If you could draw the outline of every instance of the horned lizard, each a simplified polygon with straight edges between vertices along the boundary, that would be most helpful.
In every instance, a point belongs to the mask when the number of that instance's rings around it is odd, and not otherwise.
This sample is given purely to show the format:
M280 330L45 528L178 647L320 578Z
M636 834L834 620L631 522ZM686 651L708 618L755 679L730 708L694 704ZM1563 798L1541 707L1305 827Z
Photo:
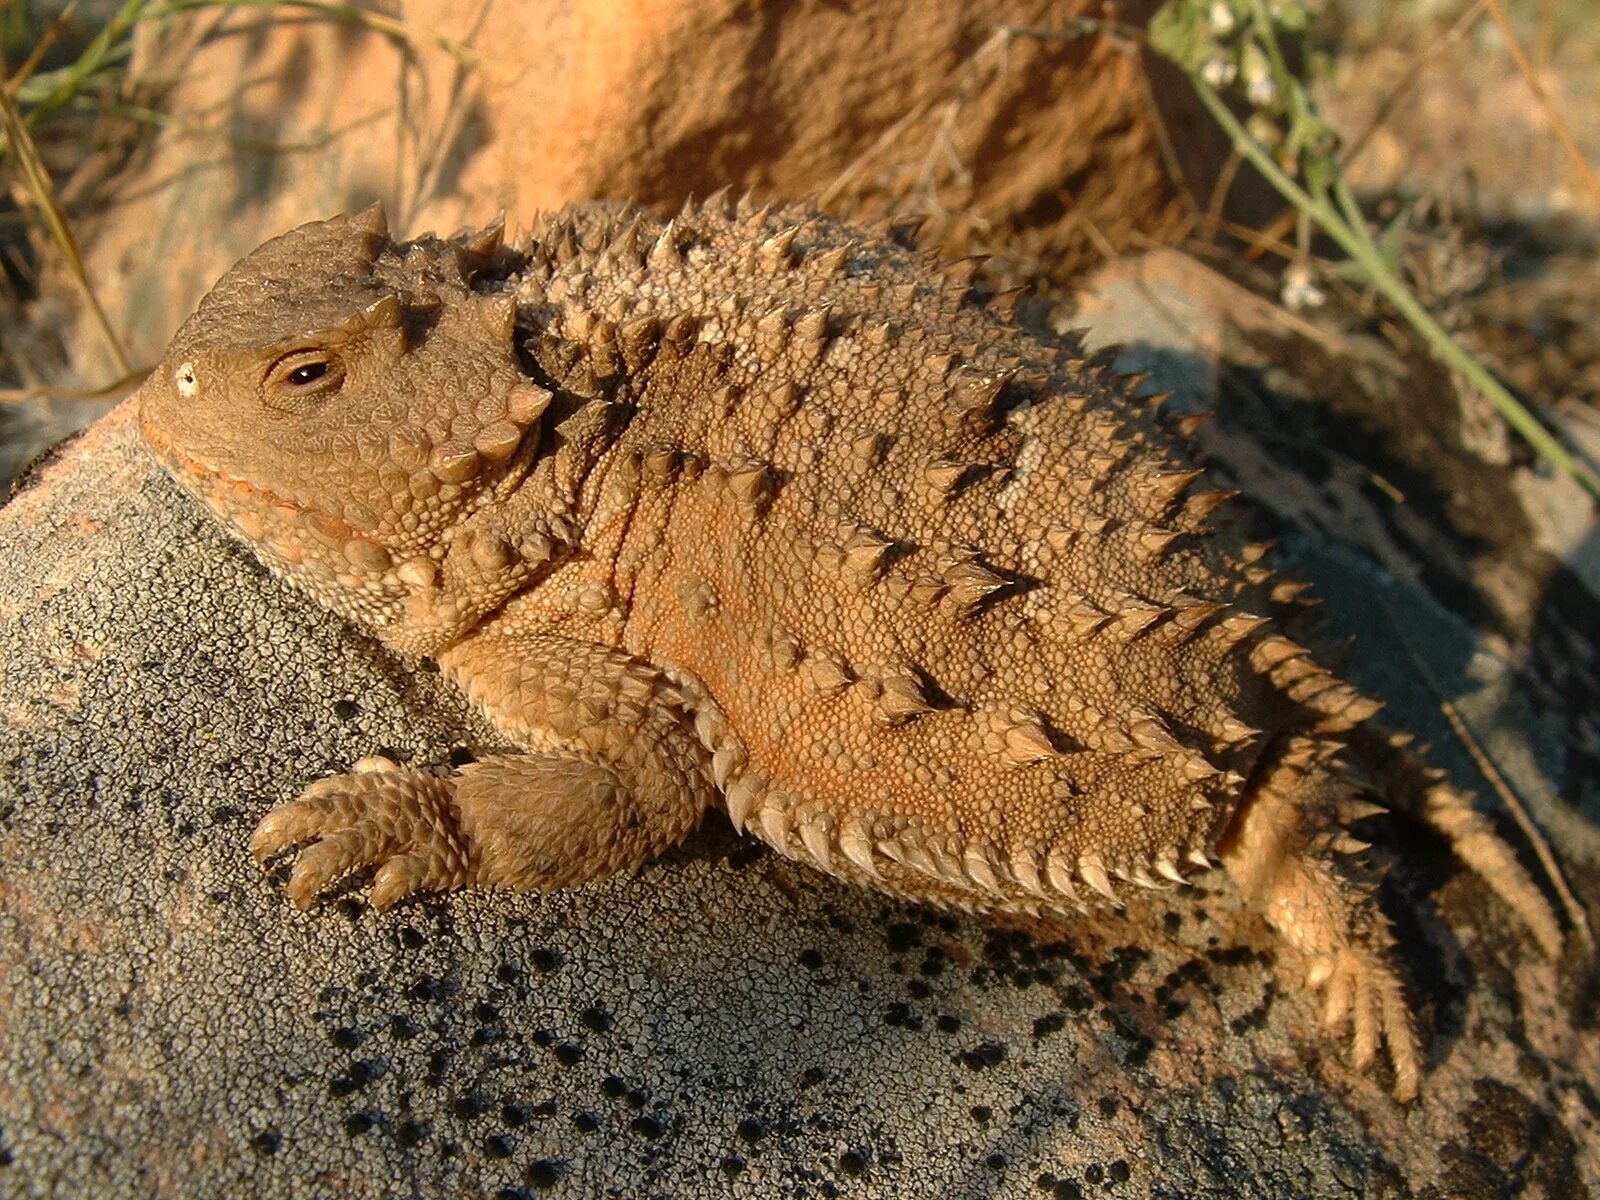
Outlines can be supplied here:
M715 200L663 224L623 206L583 206L543 218L522 245L506 246L499 225L447 239L391 240L381 208L305 226L266 243L226 273L190 318L139 395L143 433L177 477L274 570L403 654L432 657L525 753L487 757L447 775L369 758L266 815L252 841L262 860L302 845L287 890L302 908L347 873L372 866L371 903L468 885L544 888L573 885L645 862L685 837L713 804L782 853L838 876L923 902L1049 915L1117 904L1123 887L1173 886L1218 864L1300 958L1331 1030L1353 1024L1354 1062L1364 1067L1386 1043L1399 1098L1417 1094L1421 1058L1388 926L1350 823L1374 812L1364 781L1374 778L1444 833L1554 951L1561 937L1553 913L1504 845L1463 799L1368 722L1378 705L1329 673L1274 621L1296 592L1235 529L1186 453L1189 419L1174 420L1072 344L1024 332L971 289L972 263L943 264L884 231L868 234L817 215Z

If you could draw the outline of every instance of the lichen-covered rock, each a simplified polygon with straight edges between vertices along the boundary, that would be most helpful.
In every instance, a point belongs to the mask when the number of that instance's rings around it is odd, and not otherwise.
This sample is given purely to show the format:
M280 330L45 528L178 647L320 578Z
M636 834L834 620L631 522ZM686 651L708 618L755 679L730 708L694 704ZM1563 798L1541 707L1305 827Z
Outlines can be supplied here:
M1551 964L1527 957L1508 915L1422 838L1393 880L1415 891L1398 931L1430 1031L1427 1090L1406 1110L1322 1050L1314 1010L1285 985L1264 929L1229 896L1131 894L1131 915L1019 926L886 901L735 839L720 820L642 872L547 895L465 892L377 915L350 897L330 911L296 917L244 847L250 826L293 778L310 780L377 748L419 765L503 748L499 737L436 675L420 673L273 581L213 529L140 448L129 408L93 428L0 513L0 1194L30 1196L534 1195L1120 1196L1582 1195L1600 1185L1591 1079L1600 1073L1593 1036L1574 1027ZM1321 590L1345 609L1378 586L1331 558ZM1424 597L1395 593L1431 637L1453 627Z

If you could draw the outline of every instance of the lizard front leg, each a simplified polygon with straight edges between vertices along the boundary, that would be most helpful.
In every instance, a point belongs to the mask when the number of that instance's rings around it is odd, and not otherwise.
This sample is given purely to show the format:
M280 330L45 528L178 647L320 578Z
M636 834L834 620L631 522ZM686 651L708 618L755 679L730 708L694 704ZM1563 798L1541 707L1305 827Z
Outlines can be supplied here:
M536 889L571 886L639 865L682 840L692 830L714 797L708 753L693 732L693 719L678 688L648 664L604 647L557 637L486 632L469 636L440 656L440 663L528 754L490 756L445 777L371 758L348 774L320 781L261 820L251 844L261 859L306 842L291 876L289 895L299 907L309 907L318 893L351 871L376 865L370 900L380 909L413 892L473 885Z

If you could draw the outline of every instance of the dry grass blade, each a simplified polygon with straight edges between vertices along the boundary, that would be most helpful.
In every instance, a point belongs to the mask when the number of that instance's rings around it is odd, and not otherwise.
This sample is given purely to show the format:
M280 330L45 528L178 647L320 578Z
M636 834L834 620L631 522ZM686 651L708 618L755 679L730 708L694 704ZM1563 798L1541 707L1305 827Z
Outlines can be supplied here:
M0 119L13 160L17 163L36 206L86 302L97 328L118 371L124 376L132 372L127 359L88 277L76 240L56 199L53 184L9 91L9 80L4 68L0 66Z
M0 404L24 404L38 401L95 402L111 399L131 390L141 384L153 368L141 367L102 386L91 389L70 389L50 387L7 389L0 389Z
M6 91L14 97L18 89L36 71L46 55L68 25L77 10L77 0L69 0L40 37L25 60L6 84Z
M1505 16L1500 0L1485 0L1489 13L1502 35L1508 51L1544 113L1563 148L1596 199L1600 202L1600 176L1590 164L1577 144L1566 122L1553 102Z

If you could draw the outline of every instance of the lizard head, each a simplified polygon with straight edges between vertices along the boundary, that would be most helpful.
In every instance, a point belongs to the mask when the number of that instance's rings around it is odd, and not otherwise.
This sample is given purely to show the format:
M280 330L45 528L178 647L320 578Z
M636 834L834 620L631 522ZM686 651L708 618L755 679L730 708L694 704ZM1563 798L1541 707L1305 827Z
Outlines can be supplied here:
M335 609L380 631L398 616L403 599L425 586L447 549L452 530L478 507L517 485L537 450L539 417L552 397L522 370L515 334L516 302L500 268L516 256L501 248L499 224L477 234L392 243L380 206L360 213L302 226L261 246L225 273L183 326L137 397L142 433L175 476L270 566Z

